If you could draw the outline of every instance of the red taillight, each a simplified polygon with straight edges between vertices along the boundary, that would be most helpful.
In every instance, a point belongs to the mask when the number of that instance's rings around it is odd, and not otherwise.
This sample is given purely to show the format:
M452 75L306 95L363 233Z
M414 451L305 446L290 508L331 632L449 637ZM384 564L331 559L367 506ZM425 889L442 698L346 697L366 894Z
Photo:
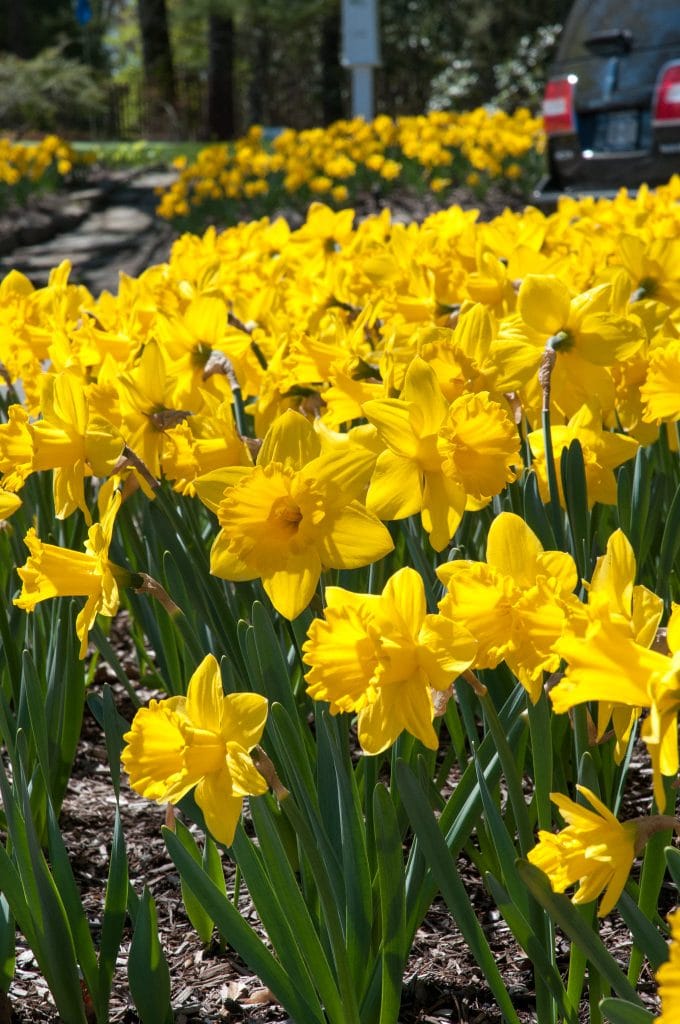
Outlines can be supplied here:
M542 112L545 132L549 135L562 134L570 134L575 132L574 98L574 87L577 79L575 75L570 75L566 77L548 81L545 89Z
M654 99L653 118L654 123L680 123L680 62L674 62L662 68L656 86Z

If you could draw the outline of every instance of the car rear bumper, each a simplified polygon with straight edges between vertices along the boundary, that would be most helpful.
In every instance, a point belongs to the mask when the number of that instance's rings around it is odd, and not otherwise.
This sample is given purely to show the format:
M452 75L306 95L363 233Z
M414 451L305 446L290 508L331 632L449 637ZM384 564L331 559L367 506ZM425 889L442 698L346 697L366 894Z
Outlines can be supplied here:
M532 204L545 212L551 212L555 210L559 199L563 197L569 197L577 199L589 197L596 199L614 199L621 189L601 188L594 188L586 185L566 187L559 187L553 179L547 177L538 183L531 195ZM637 189L633 187L626 190L632 195L636 195Z

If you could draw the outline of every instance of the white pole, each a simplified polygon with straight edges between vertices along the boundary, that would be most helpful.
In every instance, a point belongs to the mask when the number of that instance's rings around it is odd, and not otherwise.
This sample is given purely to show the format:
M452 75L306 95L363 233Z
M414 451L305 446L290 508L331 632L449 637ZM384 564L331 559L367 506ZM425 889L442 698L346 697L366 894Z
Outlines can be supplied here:
M372 65L356 64L351 66L351 81L352 117L361 117L368 122L374 118L374 93L373 84L374 69Z
M342 0L342 42L341 63L351 71L352 117L361 117L368 121L374 118L374 68L380 64L379 25L378 0Z

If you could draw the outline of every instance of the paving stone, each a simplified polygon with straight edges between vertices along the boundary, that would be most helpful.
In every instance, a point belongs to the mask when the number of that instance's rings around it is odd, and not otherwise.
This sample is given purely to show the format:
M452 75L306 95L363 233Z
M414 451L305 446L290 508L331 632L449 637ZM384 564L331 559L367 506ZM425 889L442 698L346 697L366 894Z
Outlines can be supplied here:
M137 277L147 266L166 260L175 234L170 225L155 216L158 199L155 189L167 187L176 177L175 172L145 170L70 193L61 206L53 204L51 210L32 210L9 243L11 251L7 253L7 237L0 240L0 278L12 269L23 271L37 287L46 285L50 270L65 259L71 260L73 269L69 280L86 285L95 295L104 290L117 291L120 272Z

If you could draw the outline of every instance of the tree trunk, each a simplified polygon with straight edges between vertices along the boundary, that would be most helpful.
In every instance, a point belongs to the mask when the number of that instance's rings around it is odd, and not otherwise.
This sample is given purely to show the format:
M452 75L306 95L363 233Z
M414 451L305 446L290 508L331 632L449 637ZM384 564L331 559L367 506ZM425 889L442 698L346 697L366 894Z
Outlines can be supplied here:
M138 16L142 45L145 97L148 105L152 131L161 129L163 123L173 122L176 97L173 62L168 27L168 20L165 0L137 0Z
M210 138L221 140L234 138L236 134L234 84L234 23L231 17L211 13L209 20L208 125Z
M341 30L340 23L340 5L338 4L324 16L321 27L320 57L321 69L321 93L323 122L327 125L342 118L344 114L342 93L343 73L340 63Z

